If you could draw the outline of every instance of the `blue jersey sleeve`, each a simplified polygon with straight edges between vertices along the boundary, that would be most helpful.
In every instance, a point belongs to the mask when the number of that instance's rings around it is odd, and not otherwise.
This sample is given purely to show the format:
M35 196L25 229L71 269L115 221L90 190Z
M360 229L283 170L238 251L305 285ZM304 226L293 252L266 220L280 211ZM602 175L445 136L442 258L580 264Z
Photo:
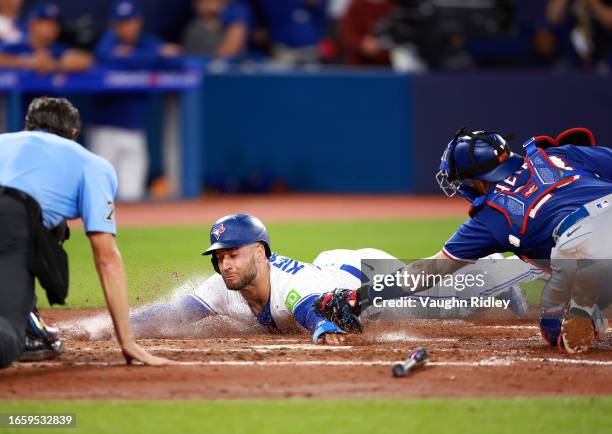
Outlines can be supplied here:
M4 43L0 45L0 53L11 55L16 55L31 54L32 50L27 44L21 43L15 43L11 44Z
M449 257L454 260L475 261L480 258L487 256L493 253L504 252L509 250L509 246L499 240L505 233L507 237L509 227L502 214L487 207L485 207L472 218L464 223L456 232L445 244L442 251Z
M581 166L574 168L594 172L602 178L612 181L612 149L604 147L593 147L566 145L561 147L548 150L550 155L554 155L569 160L568 165Z
M315 311L313 303L318 296L314 294L301 299L294 309L294 316L297 322L312 333L312 337L313 343L317 343L319 337L326 333L345 333L338 326L322 317Z
M91 161L88 166L83 168L82 182L80 190L79 209L87 233L94 232L102 232L116 234L116 224L114 204L114 200L117 190L118 181L116 173L111 164L98 157Z
M95 56L98 60L103 61L107 61L114 57L114 50L117 45L116 37L114 35L112 31L108 31L103 34L94 51Z

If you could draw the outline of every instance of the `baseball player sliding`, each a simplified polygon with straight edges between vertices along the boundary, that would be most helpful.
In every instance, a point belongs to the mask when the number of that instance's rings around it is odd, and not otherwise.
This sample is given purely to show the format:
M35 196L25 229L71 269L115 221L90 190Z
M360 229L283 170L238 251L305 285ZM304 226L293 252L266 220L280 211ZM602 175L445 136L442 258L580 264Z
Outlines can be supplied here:
M263 326L273 333L294 331L301 328L309 330L313 342L333 345L342 343L344 330L332 322L322 317L322 312L316 309L315 302L322 294L335 288L357 288L372 277L362 273L361 260L386 260L403 264L387 253L372 248L357 250L334 250L323 252L311 263L301 262L272 252L268 232L260 220L248 214L234 214L222 218L213 225L210 232L210 247L202 254L210 256L216 274L205 280L194 289L173 303L155 303L132 313L131 322L136 334L145 335L157 334L168 326L195 322L211 315L223 315L251 327ZM488 279L489 285L478 290L484 294L505 298L515 311L524 313L526 304L522 292L515 285L540 277L542 273L534 267L521 261L514 261L518 267L508 268L505 274L496 279ZM476 266L480 269L495 269L495 258L485 260ZM432 297L440 297L440 292L432 292ZM465 297L477 295L473 293L466 293Z
M607 323L601 312L612 300L609 284L611 276L612 234L609 228L612 212L612 149L596 147L592 132L581 127L562 132L556 139L545 136L536 136L524 143L526 157L512 153L501 135L491 132L471 132L461 129L447 146L441 159L440 170L436 177L441 189L449 196L459 194L471 202L470 217L445 244L439 253L428 259L414 262L402 270L409 274L447 274L491 253L511 251L523 259L537 263L552 273L542 293L542 311L540 325L542 335L549 343L570 354L588 351L597 335L606 329ZM372 304L369 294L371 285L365 285L357 291L337 291L326 294L318 301L325 317L344 327L351 327L353 319L366 307ZM427 289L426 285L402 287L409 295Z

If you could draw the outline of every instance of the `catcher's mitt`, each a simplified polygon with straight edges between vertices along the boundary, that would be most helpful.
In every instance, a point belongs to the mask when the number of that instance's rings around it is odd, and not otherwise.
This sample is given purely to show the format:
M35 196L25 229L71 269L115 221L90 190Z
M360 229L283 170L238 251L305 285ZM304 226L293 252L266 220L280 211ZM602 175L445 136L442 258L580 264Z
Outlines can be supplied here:
M357 302L356 296L357 294L355 290L343 289L337 288L331 292L323 293L315 300L314 305L316 312L327 320L332 322L345 331L351 333L361 333L363 329L360 321L358 317L361 312L361 308Z

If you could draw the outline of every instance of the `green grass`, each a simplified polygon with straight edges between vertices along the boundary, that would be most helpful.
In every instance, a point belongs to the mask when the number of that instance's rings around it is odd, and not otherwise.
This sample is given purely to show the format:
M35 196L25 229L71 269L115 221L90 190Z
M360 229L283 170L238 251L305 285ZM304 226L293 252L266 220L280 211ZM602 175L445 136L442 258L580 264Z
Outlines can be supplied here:
M361 221L306 223L277 223L268 225L273 251L305 261L312 261L320 251L339 248L353 249L367 247L379 248L403 259L409 259L433 255L453 233L462 221L457 219L432 219L426 220ZM149 301L158 297L192 275L213 272L209 259L199 255L209 244L209 225L194 227L157 228L130 228L120 229L117 241L126 265L131 303ZM87 238L82 232L75 230L66 245L70 260L71 282L68 307L99 307L104 305L103 295L96 275ZM45 307L45 296L39 292L40 305Z
M575 433L609 433L612 425L612 397L583 398L443 399L316 400L186 401L78 401L4 402L0 404L1 412L65 412L76 413L77 429L10 429L2 432L17 434L30 432L95 433L215 433L278 434L301 433L307 434L414 433L484 434L525 433L552 434Z

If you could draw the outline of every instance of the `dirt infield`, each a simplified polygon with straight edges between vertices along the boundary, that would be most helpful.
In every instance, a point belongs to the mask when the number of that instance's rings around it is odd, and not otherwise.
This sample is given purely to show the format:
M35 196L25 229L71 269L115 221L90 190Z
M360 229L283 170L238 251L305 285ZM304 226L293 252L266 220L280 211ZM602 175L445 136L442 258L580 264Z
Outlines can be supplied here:
M450 199L438 196L372 195L293 195L240 195L207 197L201 200L169 202L121 203L117 204L117 221L120 226L169 226L201 224L209 224L224 215L240 212L247 212L255 215L266 222L291 221L320 221L343 220L385 219L447 217L467 217L468 203L462 199ZM78 227L80 220L73 223Z
M155 368L126 366L116 344L111 341L65 340L65 352L59 359L37 363L17 363L0 373L0 399L111 399L280 398L486 396L547 396L612 394L612 333L607 331L590 354L577 356L564 355L544 343L534 321L506 320L501 321L481 320L469 321L413 320L392 323L386 322L370 323L363 335L349 337L345 345L338 347L312 346L308 335L280 335L229 333L222 327L195 334L193 338L140 340L141 344L153 353L180 361L178 366ZM465 217L466 203L462 200L399 196L335 196L293 195L289 196L247 196L210 198L203 201L118 205L118 221L121 226L160 226L210 223L223 215L240 211L253 213L265 221L323 221L349 219ZM405 358L410 350L419 346L426 348L432 357L428 365L406 378L394 379L391 375L392 362ZM69 310L54 309L42 312L45 318L57 322L77 317L90 318L100 311L91 309Z
M0 372L0 399L110 399L258 398L343 397L518 396L596 395L612 393L612 333L606 332L589 355L567 356L545 345L533 321L510 320L500 321L440 321L415 320L398 323L370 323L364 335L353 336L341 347L312 346L307 335L224 334L220 331L208 331L205 338L179 339L152 339L139 341L151 352L181 361L180 366L160 368L126 367L116 345L110 341L67 340L65 354L53 361L17 364ZM409 350L418 346L426 347L432 358L427 366L407 378L395 379L391 377L391 363L405 357ZM85 317L98 312L90 310L73 311L53 310L42 313L55 321L75 316Z

